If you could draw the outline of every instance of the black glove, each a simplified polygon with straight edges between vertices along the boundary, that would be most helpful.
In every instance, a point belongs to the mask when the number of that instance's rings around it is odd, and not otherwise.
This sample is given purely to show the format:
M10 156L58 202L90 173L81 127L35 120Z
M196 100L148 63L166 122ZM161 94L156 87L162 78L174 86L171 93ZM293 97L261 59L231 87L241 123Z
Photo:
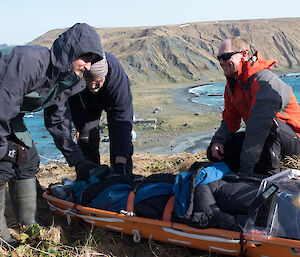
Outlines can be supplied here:
M112 172L108 165L100 165L96 168L94 168L90 169L89 174L91 176L93 176L101 180L105 178L107 176Z
M89 160L85 160L87 159L84 160L80 162L76 165L75 164L76 177L76 181L83 180L87 180L90 176L90 175L89 171L93 168L98 168L101 166Z
M27 149L21 145L9 140L7 142L8 146L7 151L5 155L1 160L1 161L5 161L10 162L14 164L20 165L25 163L27 162L29 158Z
M126 164L124 163L116 163L118 164L114 164L114 166L112 168L112 174L126 175L127 174L126 169Z

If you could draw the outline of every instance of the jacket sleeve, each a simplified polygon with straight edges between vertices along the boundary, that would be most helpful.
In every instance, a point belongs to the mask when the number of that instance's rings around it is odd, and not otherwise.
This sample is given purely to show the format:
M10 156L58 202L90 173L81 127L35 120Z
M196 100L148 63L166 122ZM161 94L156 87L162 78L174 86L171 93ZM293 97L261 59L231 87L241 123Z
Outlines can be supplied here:
M275 75L267 71L261 73L257 79L253 83L251 87L252 100L250 116L247 122L245 138L243 144L242 151L240 157L240 173L252 174L255 164L259 161L264 145L273 125L273 120L278 112L279 112L283 103L282 98L282 81Z
M10 120L14 118L19 114L21 105L23 101L23 96L28 93L36 87L40 86L45 78L46 70L49 64L49 51L45 48L33 48L37 50L31 51L30 47L15 47L11 53L4 55L0 58L0 159L2 159L7 150L7 141L6 137L11 133L10 125Z
M225 145L229 138L232 133L229 129L224 120L222 120L220 126L214 135L211 141L213 143L219 143Z
M122 156L127 158L130 149L131 141L131 137L133 113L132 97L129 82L126 76L126 80L121 82L123 85L119 85L122 89L117 91L113 98L113 104L107 114L108 118L108 125L111 147L113 156Z
M80 149L77 145L73 140L72 133L72 121L69 103L68 100L69 97L81 91L84 87L81 80L80 82L73 86L69 89L65 90L61 95L54 100L50 106L44 109L44 115L45 125L52 136L57 147L63 154L67 161L70 166L74 166L75 165L84 159L83 154Z
M133 119L133 111L132 96L130 88L130 83L128 78L123 68L119 62L114 56L109 53L106 53L107 58L109 66L108 80L107 89L107 100L109 107L105 110L107 113L111 152L112 156L122 156L127 158L130 150L131 144L131 135Z
M226 86L224 94L224 105L225 107L222 115L223 121L222 119L221 125L213 137L212 142L212 143L217 142L222 144L225 145L232 133L235 133L240 127L241 119L241 115L239 111L234 107L229 98L228 84Z

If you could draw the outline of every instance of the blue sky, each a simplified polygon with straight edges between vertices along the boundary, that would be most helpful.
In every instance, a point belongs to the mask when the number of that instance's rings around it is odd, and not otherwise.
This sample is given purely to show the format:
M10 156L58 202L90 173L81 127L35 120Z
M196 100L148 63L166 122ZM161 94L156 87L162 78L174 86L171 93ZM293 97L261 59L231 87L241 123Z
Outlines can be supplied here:
M78 22L85 22L92 26L99 27L120 27L154 25L166 25L193 22L224 20L231 20L286 17L300 17L300 0L252 0L250 1L224 0L120 0L23 0L8 0L0 2L1 10L0 20L1 24L0 43L17 44L29 42L41 35L52 29L69 27Z

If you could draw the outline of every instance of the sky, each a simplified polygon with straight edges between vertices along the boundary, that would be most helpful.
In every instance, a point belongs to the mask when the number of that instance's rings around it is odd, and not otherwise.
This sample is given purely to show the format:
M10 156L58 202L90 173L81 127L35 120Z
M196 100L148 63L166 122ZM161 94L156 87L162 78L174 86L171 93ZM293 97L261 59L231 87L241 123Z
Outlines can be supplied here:
M253 0L249 1L241 0L149 0L47 0L7 0L0 3L1 11L0 20L1 24L0 35L0 44L23 44L31 41L52 29L65 28L70 27L78 22L84 22L95 27L120 27L143 26L168 25L206 21L279 18L286 17L300 17L300 0Z

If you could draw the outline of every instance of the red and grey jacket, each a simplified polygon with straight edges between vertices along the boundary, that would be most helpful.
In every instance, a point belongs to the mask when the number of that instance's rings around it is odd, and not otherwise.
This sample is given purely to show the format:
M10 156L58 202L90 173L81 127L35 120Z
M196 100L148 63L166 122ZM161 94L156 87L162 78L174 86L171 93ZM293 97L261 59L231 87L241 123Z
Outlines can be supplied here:
M263 147L272 127L274 117L289 125L295 132L300 137L300 109L291 87L286 84L268 69L276 63L272 60L263 60L258 52L248 61L241 61L238 73L238 80L232 88L228 82L225 88L224 96L225 102L225 108L223 112L223 119L220 127L213 137L212 142L218 142L224 144L227 142L231 134L236 132L240 127L242 118L246 125L246 133L240 158L240 172L252 173L254 166L259 160Z

